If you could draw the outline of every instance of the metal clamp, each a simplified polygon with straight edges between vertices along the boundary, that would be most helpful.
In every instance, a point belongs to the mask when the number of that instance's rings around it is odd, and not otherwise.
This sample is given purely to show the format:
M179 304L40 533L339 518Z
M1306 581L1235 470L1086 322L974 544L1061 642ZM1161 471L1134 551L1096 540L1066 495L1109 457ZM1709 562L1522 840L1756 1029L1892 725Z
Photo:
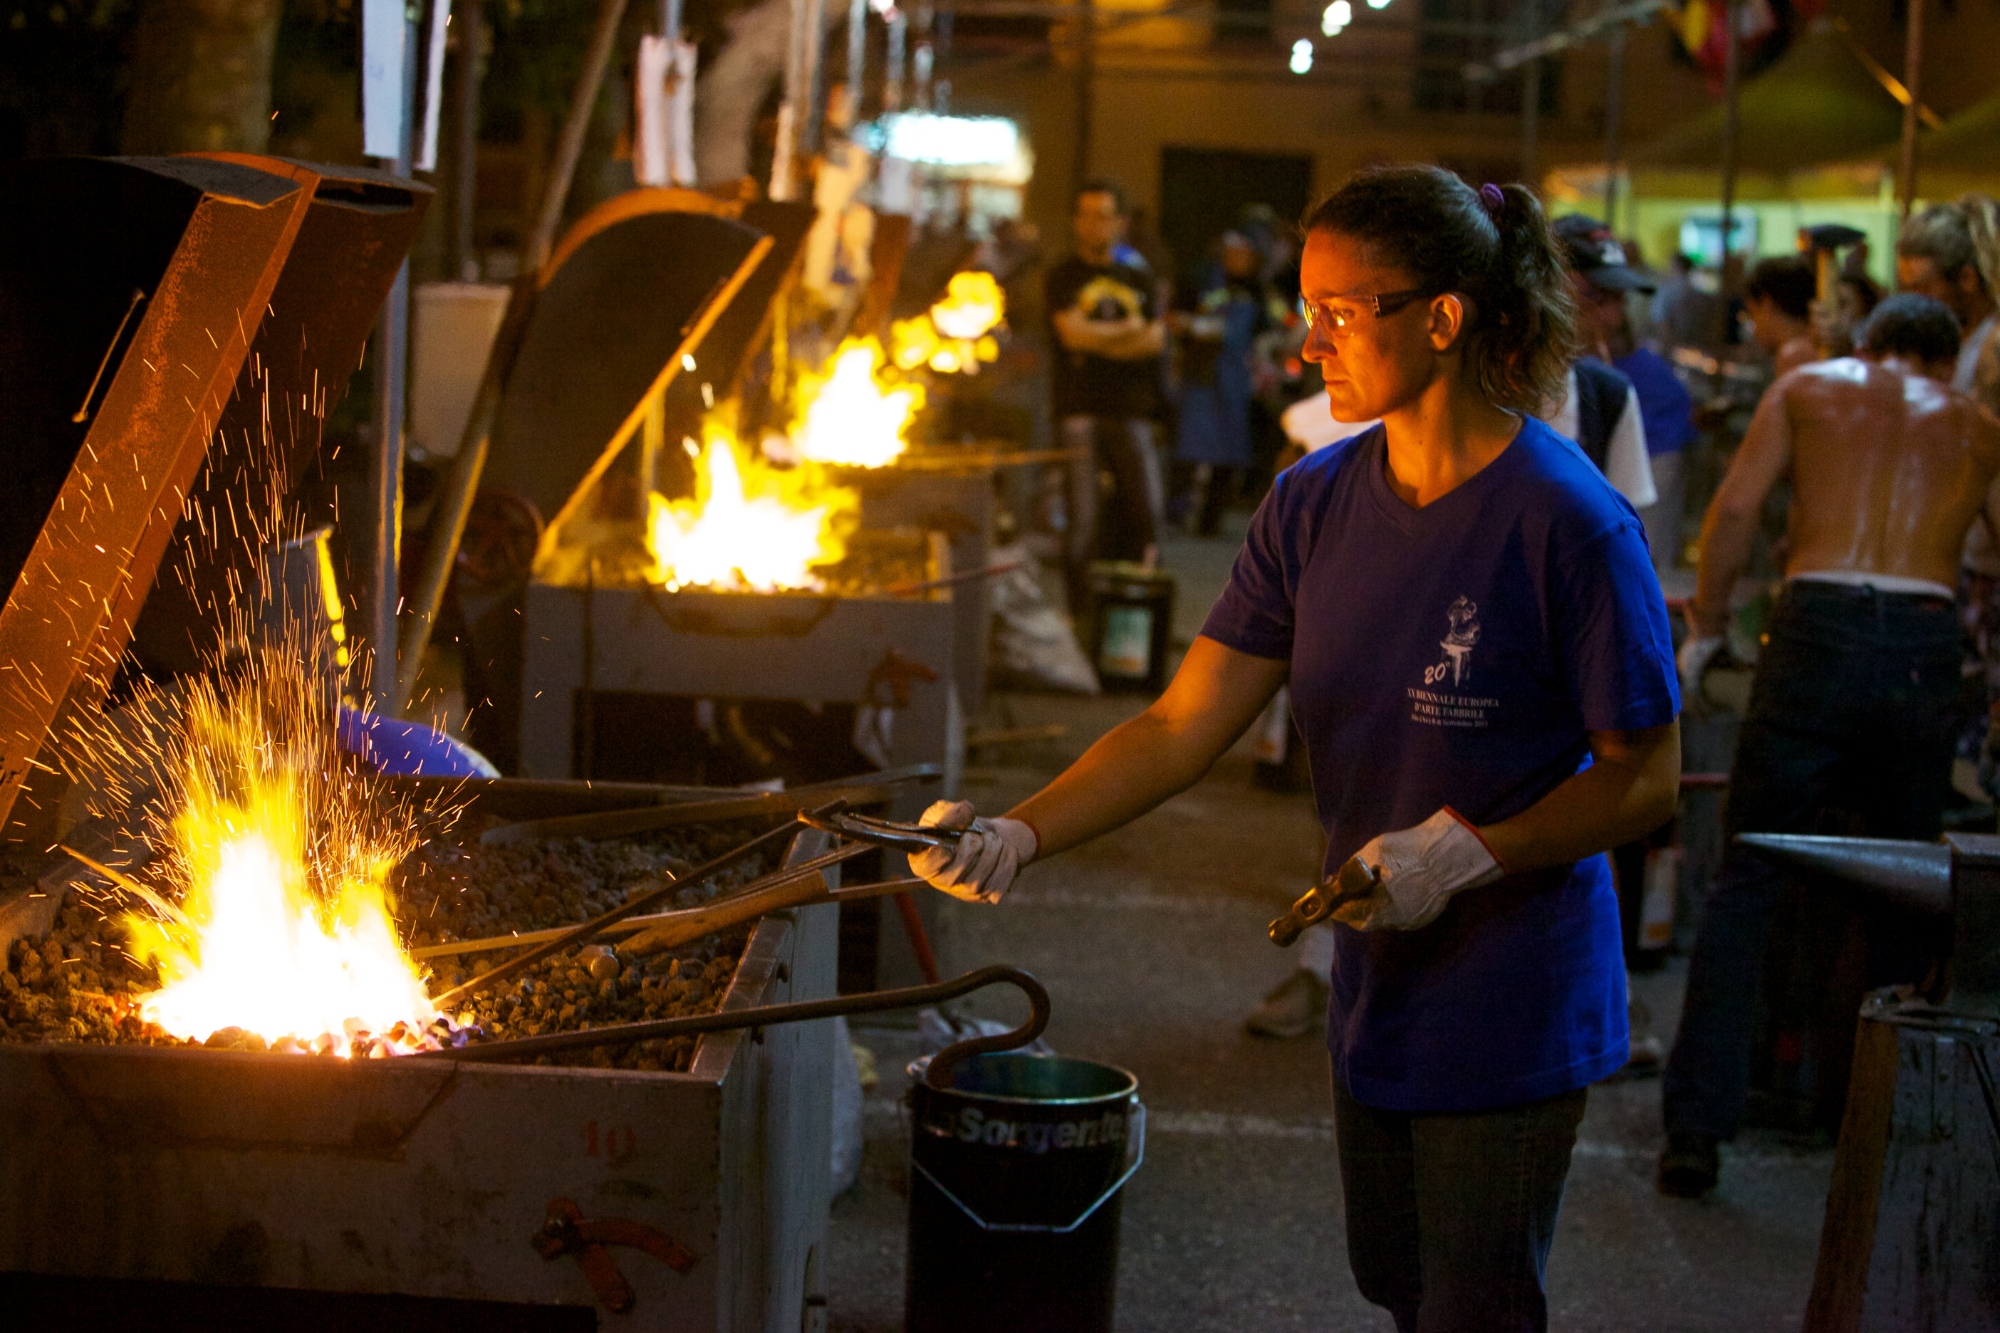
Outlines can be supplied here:
M1281 947L1289 947L1295 943L1304 930L1329 918L1343 905L1370 897L1380 883L1379 871L1356 856L1344 863L1337 873L1296 900L1287 914L1271 922L1268 931L1270 939Z
M1146 1117L1145 1105L1135 1100L1127 1128L1127 1147L1126 1164L1118 1177L1072 1221L1064 1225L1000 1223L986 1221L912 1155L910 1163L912 1169L926 1180L978 1227L989 1232L1014 1233L1068 1234L1081 1226L1121 1189L1143 1163Z

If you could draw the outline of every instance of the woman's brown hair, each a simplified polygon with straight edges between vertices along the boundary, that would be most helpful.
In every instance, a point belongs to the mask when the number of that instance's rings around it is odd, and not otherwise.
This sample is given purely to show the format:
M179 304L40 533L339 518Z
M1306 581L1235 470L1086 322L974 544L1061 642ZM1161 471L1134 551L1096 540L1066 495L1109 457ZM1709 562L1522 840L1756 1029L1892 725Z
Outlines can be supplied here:
M1561 398L1576 339L1576 312L1563 262L1542 207L1530 190L1518 184L1472 188L1453 173L1431 166L1369 168L1353 175L1306 216L1304 232L1331 232L1363 242L1376 262L1402 269L1428 294L1454 292L1470 299L1470 324L1460 341L1466 371L1489 402L1514 411L1534 413Z

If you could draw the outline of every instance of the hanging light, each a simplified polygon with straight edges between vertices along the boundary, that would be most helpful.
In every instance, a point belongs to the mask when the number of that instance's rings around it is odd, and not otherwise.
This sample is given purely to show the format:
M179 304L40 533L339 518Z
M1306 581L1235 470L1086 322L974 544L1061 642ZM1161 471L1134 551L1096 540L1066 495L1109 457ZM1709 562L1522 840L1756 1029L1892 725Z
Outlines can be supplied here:
M1322 33L1329 38L1337 35L1354 20L1351 0L1333 0L1322 13Z
M1290 71L1296 75L1306 75L1312 68L1314 55L1313 45L1309 39L1300 38L1293 44L1289 64ZM1343 4L1345 0L1336 0Z
M1367 0L1369 7L1374 10L1381 10L1386 8L1391 2L1391 0Z

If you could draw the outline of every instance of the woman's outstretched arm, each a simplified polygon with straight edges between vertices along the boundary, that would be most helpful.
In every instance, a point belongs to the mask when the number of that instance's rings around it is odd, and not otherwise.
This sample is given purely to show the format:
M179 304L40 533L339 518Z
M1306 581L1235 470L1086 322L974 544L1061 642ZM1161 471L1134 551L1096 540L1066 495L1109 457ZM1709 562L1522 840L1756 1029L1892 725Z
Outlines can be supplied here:
M1008 813L1035 828L1041 858L1061 852L1121 826L1198 781L1248 727L1289 674L1288 662L1245 655L1206 637L1196 637L1166 692L1143 713L1110 731L1044 789Z

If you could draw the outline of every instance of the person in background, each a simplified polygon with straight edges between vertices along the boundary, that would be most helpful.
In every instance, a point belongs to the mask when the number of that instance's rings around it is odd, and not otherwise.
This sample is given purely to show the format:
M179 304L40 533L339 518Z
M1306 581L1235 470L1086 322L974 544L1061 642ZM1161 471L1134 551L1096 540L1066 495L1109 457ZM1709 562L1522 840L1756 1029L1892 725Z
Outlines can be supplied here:
M1966 194L1957 201L1929 206L1904 223L1895 248L1898 289L1941 301L1954 316L1964 334L1949 382L1959 393L1972 393L1981 352L1995 328L2000 299L2000 204L1984 194Z
M1578 310L1579 355L1568 371L1563 399L1542 418L1560 435L1573 439L1619 493L1640 510L1657 503L1658 497L1650 463L1642 409L1632 382L1609 364L1608 331L1622 323L1626 297L1652 291L1646 278L1625 265L1623 250L1602 221L1580 214L1558 218L1553 225Z
M1705 517L1696 592L1679 661L1684 698L1698 699L1704 671L1724 643L1733 588L1748 565L1766 499L1781 477L1792 481L1785 588L1771 614L1734 760L1725 815L1724 858L1708 893L1688 976L1679 1034L1665 1070L1663 1109L1668 1143L1659 1160L1657 1186L1662 1194L1698 1198L1717 1184L1719 1143L1732 1139L1744 1119L1761 975L1783 882L1776 868L1732 841L1741 831L1816 833L1822 812L1837 805L1863 816L1866 836L1935 841L1948 789L1959 681L1960 632L1952 588L1966 531L1985 508L2000 461L2000 425L1947 385L1959 347L1957 324L1942 303L1911 294L1884 300L1861 330L1859 356L1812 363L1783 377L1766 393ZM1920 940L1885 922L1869 931L1871 986L1919 980L1929 960Z
M1650 312L1652 333L1660 348L1670 353L1675 348L1708 348L1714 340L1720 321L1720 302L1718 297L1702 290L1695 283L1695 261L1686 254L1676 253L1670 262L1669 272L1652 298Z
M1051 389L1059 440L1077 454L1067 462L1065 569L1071 615L1082 615L1089 598L1088 566L1096 553L1100 516L1099 470L1109 470L1115 479L1116 529L1124 548L1117 555L1155 563L1164 519L1164 484L1154 438L1160 359L1166 340L1151 272L1115 255L1129 216L1122 191L1113 182L1087 182L1075 195L1073 213L1076 253L1049 269L1044 284L1052 335Z
M1639 509L1656 568L1664 571L1678 566L1682 544L1681 533L1685 496L1684 451L1697 439L1692 396L1668 362L1626 334L1613 333L1613 350L1622 345L1626 350L1613 358L1612 365L1630 380L1639 402L1657 501Z
M1255 345L1269 315L1260 273L1262 257L1248 235L1231 230L1219 242L1219 263L1210 280L1188 294L1187 308L1169 313L1169 326L1180 335L1180 389L1175 453L1180 462L1192 465L1192 485L1188 500L1193 532L1202 537L1217 534L1223 512L1252 463L1251 416Z
M1820 348L1812 321L1812 307L1817 291L1817 277L1812 261L1801 254L1760 259L1751 269L1744 287L1744 313L1750 323L1753 340L1775 360L1775 377L1781 377L1806 364L1820 359Z
M1990 410L2000 409L2000 398L1978 382L1983 353L1990 364L2000 345L1992 336L1996 323L1996 301L2000 301L2000 207L1986 195L1968 194L1955 201L1931 206L1911 217L1900 231L1895 255L1898 288L1938 299L1952 311L1965 335L1950 378L1953 388L1980 398ZM1966 631L1965 696L1961 701L1957 755L1977 770L1985 769L1989 794L1998 773L1993 756L2000 747L2000 730L1992 721L1995 703L2000 701L2000 535L1984 522L1973 524L1962 553L1959 586L1960 616Z

